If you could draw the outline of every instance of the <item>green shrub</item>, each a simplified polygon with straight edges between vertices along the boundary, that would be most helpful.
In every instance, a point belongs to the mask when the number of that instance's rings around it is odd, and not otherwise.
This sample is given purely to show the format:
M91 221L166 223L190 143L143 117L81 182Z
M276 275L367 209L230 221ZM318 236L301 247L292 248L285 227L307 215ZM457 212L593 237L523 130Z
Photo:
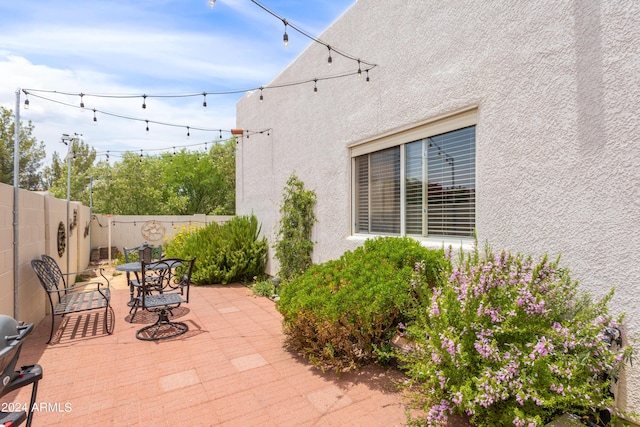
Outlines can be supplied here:
M283 194L283 202L280 208L281 215L275 247L275 256L280 263L279 277L284 280L288 281L301 274L312 265L312 254L314 243L311 239L311 234L313 226L316 221L316 217L313 211L316 201L316 195L314 191L304 189L304 183L293 173L287 181Z
M469 256L460 268L454 270L442 287L425 287L426 304L415 324L408 326L408 333L415 341L417 350L406 355L398 354L411 379L409 383L416 405L425 411L425 417L418 421L421 425L444 426L450 414L467 414L475 426L543 426L559 413L568 412L582 414L611 406L610 380L632 352L630 348L620 351L603 340L604 333L619 327L620 318L615 321L606 311L612 292L599 302L577 292L577 283L571 280L567 271L545 257L535 261L528 257L503 253L495 257L489 252L483 257ZM417 274L413 281L420 286L421 275Z
M268 248L266 238L260 238L260 227L255 215L235 217L223 225L213 223L201 228L186 229L179 233L165 246L167 257L189 258L196 256L198 261L195 265L192 275L193 282L197 284L227 283L235 281L246 281L255 276L261 276L264 272Z
M351 252L346 252L340 259L312 266L304 273L282 287L277 307L284 317L284 328L288 345L322 368L329 367L339 370L348 370L377 360L377 349L386 346L399 322L407 321L416 296L411 281L414 266L422 261L434 272L433 279L435 284L437 272L445 262L442 250L432 251L423 247L415 240L408 238L387 237L369 240L361 247Z
M260 296L269 297L273 295L274 291L274 287L272 282L270 279L266 279L257 282L251 287L253 294Z

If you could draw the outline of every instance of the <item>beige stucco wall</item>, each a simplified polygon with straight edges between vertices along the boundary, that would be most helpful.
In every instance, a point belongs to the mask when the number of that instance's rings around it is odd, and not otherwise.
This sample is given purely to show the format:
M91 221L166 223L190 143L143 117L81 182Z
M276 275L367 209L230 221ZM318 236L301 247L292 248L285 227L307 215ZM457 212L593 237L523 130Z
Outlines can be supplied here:
M472 107L478 107L477 143L477 232L481 242L488 240L494 247L533 254L560 255L584 289L599 297L616 285L617 293L610 307L616 313L627 312L626 337L640 342L640 275L640 243L636 232L640 219L640 8L638 1L559 0L510 3L482 0L463 2L359 0L320 37L323 41L380 66L371 71L369 85L354 77L318 82L318 94L313 93L313 84L263 91L264 101L258 101L259 93L247 94L237 105L237 127L248 129L270 129L269 136L260 133L239 140L237 156L237 214L256 213L272 245L284 183L293 170L318 196L314 262L335 258L361 242L351 237L350 144ZM333 54L333 67L327 67L327 48L313 44L274 80L274 84L305 80L357 69L354 64ZM640 370L637 365L628 369L617 395L621 407L640 412ZM277 273L278 264L271 258L268 269L271 274Z
M37 323L49 313L48 300L31 266L31 260L43 254L49 255L57 261L63 272L82 270L90 264L91 247L106 246L109 238L108 233L109 218L98 214L92 221L90 208L72 200L68 206L72 225L68 244L61 257L58 253L57 239L58 225L67 223L67 201L55 198L49 192L32 192L19 189L19 236L14 240L13 221L14 217L13 211L14 187L0 183L0 314L5 314L29 323ZM140 232L141 225L152 219L163 223L167 231L162 240L148 242L153 244L162 243L176 234L173 226L187 225L204 225L211 222L224 223L233 216L216 216L197 215L193 216L110 216L112 223L111 244L120 249L124 246L136 246L145 241ZM18 243L18 314L14 310L14 241ZM70 277L70 283L74 283L74 277Z
M13 315L14 300L13 291L14 284L13 277L13 272L14 268L13 261L14 256L13 235L13 202L14 192L13 187L6 185L0 185L0 313L8 315Z
M30 264L30 260L44 252L45 244L44 198L39 194L19 189L19 225L17 238L20 243L18 254L18 307L17 318L28 323L40 321L44 315L45 305L45 296ZM14 198L14 187L0 183L0 313L16 317L14 309L14 212L13 204Z
M152 245L161 245L170 240L182 227L203 226L213 222L222 224L234 216L212 216L201 214L186 216L149 215L145 216L117 215L111 216L96 214L92 222L92 248L108 247L110 241L112 247L116 247L120 252L125 247L136 247L146 242ZM147 239L143 233L144 225L150 221L157 223L163 232L157 235L157 239Z

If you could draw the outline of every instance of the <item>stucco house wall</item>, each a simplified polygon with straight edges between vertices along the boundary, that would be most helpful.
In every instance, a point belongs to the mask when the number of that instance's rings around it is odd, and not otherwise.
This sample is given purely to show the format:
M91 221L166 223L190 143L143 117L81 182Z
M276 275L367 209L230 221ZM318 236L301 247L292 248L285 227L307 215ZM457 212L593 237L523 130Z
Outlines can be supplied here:
M237 149L237 214L255 213L273 246L284 184L293 171L317 196L314 263L333 259L363 242L352 230L352 171L350 149L377 137L469 109L477 112L476 141L476 230L480 242L488 241L494 248L555 256L562 254L562 264L570 268L584 290L601 297L614 285L617 291L611 307L614 312L627 312L625 337L629 340L640 338L640 274L640 244L637 234L640 212L640 3L633 1L562 0L508 3L484 0L461 2L359 0L319 37L326 42L378 66L369 72L369 84L354 76L317 82L318 93L313 93L314 83L277 89L264 88L262 103L257 92L247 94L237 105L237 127L270 132L240 137ZM357 65L334 54L332 67L327 66L327 48L314 43L269 85L273 85L356 71ZM623 408L640 411L640 371L635 364L623 377L616 397ZM279 268L271 250L268 272L275 275ZM426 245L442 246L442 241L425 240ZM448 243L468 245L468 241L453 240Z

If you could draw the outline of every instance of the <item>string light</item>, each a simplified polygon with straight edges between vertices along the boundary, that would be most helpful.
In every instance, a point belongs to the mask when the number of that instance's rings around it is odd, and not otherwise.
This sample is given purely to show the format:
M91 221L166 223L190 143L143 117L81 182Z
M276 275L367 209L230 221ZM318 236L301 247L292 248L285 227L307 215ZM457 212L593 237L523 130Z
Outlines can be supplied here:
M213 9L215 5L216 1L217 0L209 0L208 4L211 9Z
M139 162L142 163L143 155L143 151L144 150L140 149Z
M369 75L369 71L367 68L366 73L366 82L369 83L370 81Z
M222 139L222 130L218 130L220 131L219 138L220 139Z
M187 136L186 136L188 140L190 137L190 129L187 125Z
M207 96L206 92L204 92L202 93L203 97L203 103L202 105L204 110L206 111L207 105L206 98L206 94Z
M316 95L318 91L317 86L317 79L318 78L314 79L314 92Z
M96 109L93 109L93 122L94 126L97 126L97 120L96 113Z
M263 87L258 88L260 89L260 95L259 99L261 103L263 100Z
M347 58L351 60L360 62L361 60L354 56L347 53L334 48L332 49L328 44L321 40L315 37L308 32L297 26L289 22L283 17L279 15L262 4L256 0L251 0L252 4L253 3L271 15L285 23L285 34L287 26L291 28L304 36L317 43L326 46L329 50L329 54L328 63L332 64L331 50L343 57ZM365 61L361 61L372 68L376 66L376 64L370 63Z
M30 103L28 98L28 94L27 93L24 103L24 109L27 110L29 109L29 105Z
M147 95L145 95L147 94L143 95L143 101L142 108L145 109L146 109L146 101Z
M80 98L80 109L83 113L84 112L84 108L85 106L83 100L83 98L84 94L82 93L79 94Z
M359 78L362 77L361 63L359 59L357 60L358 66L357 74Z
M288 24L286 19L283 19L284 27L285 27L284 29L283 40L285 49L287 47L288 47L289 42L289 38L287 32L286 33L287 25Z
M149 121L147 120L145 120L146 124L146 132L148 135L149 131Z

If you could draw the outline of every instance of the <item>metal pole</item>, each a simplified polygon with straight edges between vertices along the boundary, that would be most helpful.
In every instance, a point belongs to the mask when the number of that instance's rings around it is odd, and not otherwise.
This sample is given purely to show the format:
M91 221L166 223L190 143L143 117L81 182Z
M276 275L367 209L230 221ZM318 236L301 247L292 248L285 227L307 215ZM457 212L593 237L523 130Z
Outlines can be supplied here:
M14 319L18 319L19 315L19 277L18 273L19 269L19 186L19 164L20 118L20 89L16 89L16 101L14 121L15 128L14 133L14 173L13 171L14 187L13 226L13 245L14 249L13 260L14 292L14 300L13 315Z
M67 156L67 167L68 171L67 182L67 207L66 234L66 250L67 254L66 265L66 273L70 272L70 233L71 229L70 224L70 176L71 178L70 169L70 159L71 145L73 140L74 139L67 134L62 134L61 141L68 147Z
M112 217L109 213L109 215L107 215L109 223L108 224L108 264L110 268L111 266L111 256L112 256L111 252L111 248L112 242L111 244L112 231L111 226L112 228Z
M68 146L67 163L68 172L67 183L67 230L66 234L67 260L67 273L71 272L70 267L70 254L71 250L70 241L71 228L70 217L70 199L71 177L71 160L70 153L72 141L71 139Z
M90 200L89 198L90 204L90 210L89 231L90 251L90 255L89 259L91 263L92 240L92 224L93 218L92 203L92 199L93 187L92 189L93 182L93 178L94 177L90 176Z

